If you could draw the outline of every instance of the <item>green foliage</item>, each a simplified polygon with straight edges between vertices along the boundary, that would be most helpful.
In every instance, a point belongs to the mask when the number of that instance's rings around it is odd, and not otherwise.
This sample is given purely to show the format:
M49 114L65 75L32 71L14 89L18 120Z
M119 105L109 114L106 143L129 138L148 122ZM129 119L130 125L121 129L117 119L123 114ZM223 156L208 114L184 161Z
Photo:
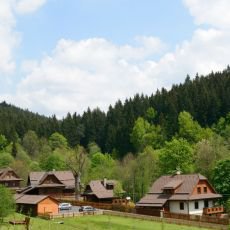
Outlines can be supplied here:
M44 160L39 162L41 163L39 165L43 170L47 171L58 170L62 170L66 169L66 166L64 161L60 155L56 153L53 153L48 156L48 157L42 159Z
M218 120L217 124L213 126L213 129L219 134L226 139L230 139L230 112L226 115L225 119L224 117L222 117Z
M7 145L7 140L5 136L4 135L0 135L0 151L4 150L4 149Z
M3 218L7 216L15 211L15 202L12 194L10 190L7 188L1 185L0 186L0 217L2 220L3 222Z
M157 113L153 107L149 107L146 112L146 118L149 123L153 124L155 117L156 119Z
M217 135L216 135L211 138L207 140L203 140L197 143L195 147L195 171L200 173L210 179L212 178L212 174L215 166L218 160L225 159L229 156L230 152L224 142L223 138Z
M175 139L175 137L172 141L168 142L166 142L165 147L161 149L159 157L159 163L160 169L163 174L171 174L176 171L175 170L179 169L184 173L189 173L193 171L193 150L189 143L184 139Z
M89 177L95 179L100 179L105 177L108 178L113 178L114 171L115 169L116 163L113 159L109 154L103 154L99 152L95 153L94 153L91 158L91 166L89 170Z
M224 160L219 161L214 169L212 181L213 181L214 186L218 193L223 194L225 194L224 195L223 199L225 200L227 199L229 194L230 194L230 160L228 159Z
M0 152L0 168L7 167L14 161L14 159L10 153L4 152Z
M136 121L131 134L130 137L131 137L131 141L137 150L137 151L141 151L147 146L151 146L156 149L160 147L161 147L162 144L164 140L162 133L161 127L158 125L152 125L141 117L139 117Z
M68 145L67 140L64 136L57 132L56 132L52 134L49 139L49 143L52 149L53 150L57 148L67 148Z
M228 214L230 214L230 198L226 201L225 205L225 209Z
M192 143L196 143L204 138L206 138L206 139L212 136L213 132L209 129L204 129L199 125L197 121L194 121L190 113L184 111L180 113L178 118L179 128L179 137L186 139L188 142Z
M39 152L39 140L37 134L36 135L35 131L29 130L24 136L22 144L24 148L30 156L34 157L38 157L37 156Z
M117 197L122 198L122 197L124 193L124 191L120 182L118 180L117 183L116 183L114 188L113 191L115 197Z
M157 177L159 172L157 164L157 156L156 152L152 149L153 148L149 146L147 147L146 147L143 153L138 154L137 159L136 157L136 162L134 170L134 179L135 199L137 200L144 196L148 191L152 183Z

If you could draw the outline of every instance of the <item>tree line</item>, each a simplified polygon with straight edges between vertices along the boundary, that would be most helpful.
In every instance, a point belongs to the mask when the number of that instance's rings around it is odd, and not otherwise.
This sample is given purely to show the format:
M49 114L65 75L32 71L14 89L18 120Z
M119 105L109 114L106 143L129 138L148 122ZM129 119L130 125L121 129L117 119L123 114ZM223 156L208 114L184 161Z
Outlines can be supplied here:
M189 112L200 125L204 127L209 127L221 117L224 117L230 110L230 77L229 68L221 72L211 73L207 76L199 76L198 73L192 81L188 75L183 84L175 85L169 90L163 88L150 96L136 94L133 98L126 99L123 103L119 100L113 106L109 106L108 112L103 112L98 108L91 110L90 108L81 115L76 113L72 114L68 113L63 119L57 119L55 115L48 117L33 113L27 110L23 110L5 102L0 103L0 133L4 135L8 140L13 141L17 138L22 138L28 130L33 130L38 136L48 138L53 132L58 132L65 136L68 142L69 146L73 147L79 144L85 147L92 142L96 142L103 152L108 152L116 154L118 158L122 158L129 152L135 152L135 147L130 138L130 134L136 120L140 117L148 116L146 112L148 108L153 107L156 113L148 122L160 125L164 135L164 140L170 140L178 131L178 126L177 119L180 112L185 111Z

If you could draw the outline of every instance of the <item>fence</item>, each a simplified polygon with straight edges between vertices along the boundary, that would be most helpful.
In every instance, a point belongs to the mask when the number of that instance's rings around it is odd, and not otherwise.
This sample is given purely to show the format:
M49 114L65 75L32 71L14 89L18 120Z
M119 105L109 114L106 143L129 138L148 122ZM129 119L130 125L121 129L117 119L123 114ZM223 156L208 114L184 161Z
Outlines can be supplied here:
M39 214L38 217L45 219L50 219L63 218L74 217L78 217L88 215L103 215L103 211L101 210L95 210L97 211L83 212L70 212L55 214L49 213Z
M195 215L181 214L166 212L164 214L165 219L166 218L170 218L186 220L193 221L203 222L212 223L216 224L229 225L229 218L222 218L214 216L209 216L205 215L199 216L201 215Z
M143 220L148 220L153 221L162 222L170 224L185 225L197 227L207 228L211 229L222 230L229 230L229 225L210 223L205 222L190 220L183 219L165 218L165 217L163 218L155 216L144 215L129 213L120 212L114 211L105 210L104 209L103 214L107 215L124 217L135 218Z

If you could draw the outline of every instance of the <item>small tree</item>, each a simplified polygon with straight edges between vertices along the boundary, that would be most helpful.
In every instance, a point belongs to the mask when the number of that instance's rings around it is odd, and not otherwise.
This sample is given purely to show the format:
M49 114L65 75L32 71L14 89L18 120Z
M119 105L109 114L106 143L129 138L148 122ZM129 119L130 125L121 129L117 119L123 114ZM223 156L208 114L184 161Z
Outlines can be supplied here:
M15 210L15 202L12 194L9 189L1 185L0 186L0 214L1 222L3 222L4 217L5 217L14 212Z
M113 192L115 197L123 198L122 197L122 196L124 193L124 191L120 182L118 181L117 181L114 187L114 188Z

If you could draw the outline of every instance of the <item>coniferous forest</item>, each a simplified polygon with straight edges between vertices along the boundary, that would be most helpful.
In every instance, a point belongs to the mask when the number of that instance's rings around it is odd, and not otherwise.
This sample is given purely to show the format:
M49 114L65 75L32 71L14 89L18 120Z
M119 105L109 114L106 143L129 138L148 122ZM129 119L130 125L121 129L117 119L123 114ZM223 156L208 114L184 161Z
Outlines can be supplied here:
M57 170L68 169L67 160L74 154L83 154L86 160L82 172L82 183L86 183L90 180L104 177L118 179L121 183L124 189L134 200L138 200L148 189L154 179L163 174L172 173L179 169L184 173L200 173L209 178L219 192L224 195L225 201L230 198L229 172L230 168L230 71L229 67L221 72L213 73L203 77L197 74L192 81L188 75L183 84L175 85L169 90L163 88L150 96L136 94L133 98L126 99L123 103L118 100L114 106L110 106L106 113L99 108L91 110L90 108L81 115L77 113L72 114L68 113L63 119L57 119L54 115L50 117L42 116L29 111L18 108L5 102L0 103L0 168L9 166L15 169L24 180L30 170Z

